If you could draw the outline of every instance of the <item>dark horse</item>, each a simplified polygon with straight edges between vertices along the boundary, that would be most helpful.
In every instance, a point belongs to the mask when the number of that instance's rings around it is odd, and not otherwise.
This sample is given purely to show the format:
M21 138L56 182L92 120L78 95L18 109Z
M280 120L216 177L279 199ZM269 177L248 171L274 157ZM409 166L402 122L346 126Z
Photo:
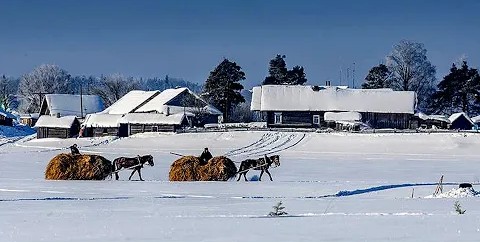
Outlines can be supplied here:
M261 177L265 171L269 176L271 181L273 181L273 180L269 171L268 170L272 164L273 162L275 165L275 167L280 166L280 160L278 155L275 155L268 157L266 155L262 158L256 159L249 159L242 161L239 170L238 174L239 174L237 181L239 181L242 175L244 176L246 182L247 181L246 174L250 169L257 170L261 170L259 181L261 181Z
M119 178L118 172L123 168L127 168L133 170L129 178L129 180L130 180L134 173L137 171L139 175L141 181L143 181L142 177L141 176L141 169L145 163L147 163L151 166L154 166L153 158L152 155L147 155L143 156L139 156L130 158L128 157L122 157L116 158L113 162L113 168L112 168L115 175L116 180L120 179Z

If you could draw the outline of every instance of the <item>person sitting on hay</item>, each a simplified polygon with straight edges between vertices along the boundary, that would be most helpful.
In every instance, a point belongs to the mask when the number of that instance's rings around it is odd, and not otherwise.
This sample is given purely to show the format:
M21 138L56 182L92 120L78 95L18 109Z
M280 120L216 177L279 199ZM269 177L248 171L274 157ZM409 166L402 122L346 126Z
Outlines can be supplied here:
M74 155L80 155L80 153L77 147L77 144L73 144L73 145L69 147L71 151L71 154Z
M206 163L212 158L213 158L212 154L209 152L208 148L205 148L200 157L199 157L201 161L201 162L205 164Z

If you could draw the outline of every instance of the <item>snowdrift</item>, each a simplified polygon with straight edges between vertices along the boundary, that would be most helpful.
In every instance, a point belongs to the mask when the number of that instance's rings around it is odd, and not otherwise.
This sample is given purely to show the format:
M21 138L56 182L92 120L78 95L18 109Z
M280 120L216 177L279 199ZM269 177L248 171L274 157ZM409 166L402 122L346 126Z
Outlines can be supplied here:
M112 163L108 160L101 156L95 155L73 155L64 153L56 156L50 161L46 168L45 175L45 179L50 180L102 180L109 176L111 172L112 168Z
M233 161L228 158L223 156L215 157L209 160L206 164L201 164L200 158L193 156L184 156L177 160L172 163L171 168L169 174L169 180L172 181L226 181L236 175L237 169Z
M469 187L465 188L455 188L447 192L441 193L437 195L434 196L434 195L427 196L426 198L458 198L471 197L475 197L480 196L480 192L475 191L472 187Z

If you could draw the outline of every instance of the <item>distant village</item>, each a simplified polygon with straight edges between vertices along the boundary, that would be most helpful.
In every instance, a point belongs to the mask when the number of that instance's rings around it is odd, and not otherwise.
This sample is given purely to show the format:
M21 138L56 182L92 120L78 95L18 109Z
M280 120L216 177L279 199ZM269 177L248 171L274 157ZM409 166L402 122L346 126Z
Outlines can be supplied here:
M415 113L416 101L416 93L411 91L394 91L390 89L352 89L345 86L272 85L253 87L250 106L255 118L255 128L280 129L304 129L331 131L349 131L356 132L373 129L416 130L477 130L480 123L480 116L469 117L464 113L455 113L449 116L437 115L429 115L419 112ZM19 115L18 122L35 128L37 132L37 138L61 138L111 136L125 137L139 133L152 132L181 132L195 127L202 130L217 129L222 125L222 112L186 87L181 87L158 91L132 90L106 109L101 98L95 95L47 94L41 104L40 113ZM1 109L0 120L2 125L12 126L16 121L17 117ZM253 127L246 123L241 127ZM186 102L186 100L197 100L194 102Z

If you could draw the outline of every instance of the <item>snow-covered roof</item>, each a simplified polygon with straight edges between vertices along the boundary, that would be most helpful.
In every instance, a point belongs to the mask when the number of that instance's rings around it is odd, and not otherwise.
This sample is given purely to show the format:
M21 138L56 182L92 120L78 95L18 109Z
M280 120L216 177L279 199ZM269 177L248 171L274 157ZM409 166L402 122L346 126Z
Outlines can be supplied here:
M27 113L25 114L21 114L19 115L21 119L22 118L31 118L38 119L39 117L39 113Z
M457 119L462 116L464 116L467 120L468 121L473 125L475 123L463 112L459 112L461 113L455 113L453 114L448 118L451 123L452 123Z
M0 108L0 115L1 115L7 118L16 119L16 117L14 115L9 112L5 111L4 109Z
M47 94L42 104L42 110L49 108L48 109L50 115L55 115L59 112L61 116L69 116L74 115L78 117L82 115L81 109L83 109L83 115L99 112L104 109L104 105L102 100L99 96L95 95L82 95L82 103L80 99L80 95L62 94Z
M480 123L480 115L474 117L472 117L471 120L475 123Z
M156 112L162 113L164 110L163 104L164 105L169 101L188 89L186 88L175 88L173 89L167 89L163 91L158 95L147 103L141 107L136 110L136 111L141 112L145 112L158 111Z
M324 116L324 120L327 121L360 121L361 119L362 118L360 113L356 112L325 112Z
M200 100L207 104L203 109L204 113L205 112L210 114L219 115L223 114L217 109L211 105L210 105L199 96L187 88L173 88L171 89L167 89L163 91L145 104L138 108L135 112L150 112L155 111L159 113L165 113L166 107L167 106L169 107L169 113L178 113L184 111L184 107L178 106L166 105L168 102L184 92L187 92L192 95L199 100ZM194 108L185 107L185 109L193 113L195 108Z
M346 111L365 112L388 113L406 113L413 114L415 109L416 101L416 94L412 91L394 91L390 89L346 89L333 86L318 88L313 88L312 86L290 85L266 85L253 88L253 93L251 106L251 110L258 111Z
M86 127L118 127L119 125L118 121L122 116L122 114L108 114L96 113L98 114L93 114L87 115L87 116L83 124Z
M156 113L128 113L123 116L123 117L119 119L118 123L123 123L146 124L161 124L176 125L180 125L186 115L182 113L168 115Z
M56 116L55 116L44 115L40 116L34 127L38 128L39 127L43 127L62 128L70 128L75 121L76 120L76 116L65 116L57 118Z
M448 117L447 117L443 115L428 115L421 112L419 112L414 115L416 116L423 120L435 120L444 122L449 123L451 123Z
M107 114L125 114L133 111L148 101L149 99L154 97L160 93L159 91L150 91L132 90L121 98L119 100L100 113Z

